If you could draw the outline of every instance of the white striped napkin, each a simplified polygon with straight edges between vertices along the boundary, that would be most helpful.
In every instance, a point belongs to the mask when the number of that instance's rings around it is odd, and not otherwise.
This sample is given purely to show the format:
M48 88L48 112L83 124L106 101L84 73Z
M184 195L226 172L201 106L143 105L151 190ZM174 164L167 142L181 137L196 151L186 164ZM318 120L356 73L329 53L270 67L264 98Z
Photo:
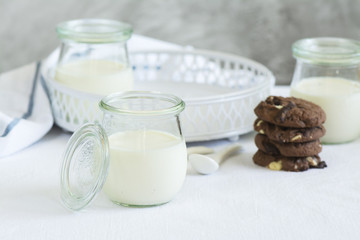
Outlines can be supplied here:
M53 124L53 119L50 106L49 101L40 80L40 72L41 62L36 62L2 74L0 76L0 157L4 157L29 146L43 137L51 128Z

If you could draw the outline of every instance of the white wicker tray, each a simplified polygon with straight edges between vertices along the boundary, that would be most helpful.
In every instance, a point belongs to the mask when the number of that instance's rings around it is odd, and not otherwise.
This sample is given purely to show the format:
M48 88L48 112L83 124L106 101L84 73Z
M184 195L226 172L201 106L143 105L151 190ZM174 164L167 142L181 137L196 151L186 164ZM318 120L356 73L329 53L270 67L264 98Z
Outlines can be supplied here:
M255 117L253 110L258 103L270 94L271 87L276 83L273 74L263 65L248 59L233 55L201 50L180 51L146 51L130 53L130 61L133 66L136 90L155 90L174 94L182 98L187 105L181 116L182 127L185 138L187 142L210 140L225 138L236 138L240 135L251 131ZM80 92L66 87L53 80L53 69L56 52L48 58L42 70L42 75L51 101L51 105L56 124L68 131L73 131L86 122L101 121L102 114L98 108L98 103L102 96Z

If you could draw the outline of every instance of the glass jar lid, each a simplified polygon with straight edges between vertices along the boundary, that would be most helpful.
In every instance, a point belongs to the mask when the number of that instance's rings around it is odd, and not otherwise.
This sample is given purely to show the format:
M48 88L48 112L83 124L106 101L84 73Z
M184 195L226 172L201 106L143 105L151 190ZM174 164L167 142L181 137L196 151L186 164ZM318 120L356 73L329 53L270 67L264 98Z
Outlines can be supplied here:
M315 64L334 65L345 65L358 64L360 61L360 42L355 40L339 38L310 38L306 39L302 39L295 42L292 47L293 56L307 62Z
M109 145L107 136L103 128L98 124L88 124L90 123L84 125L73 134L68 143L64 154L61 169L61 199L64 206L71 210L79 210L89 205L104 185L107 176L109 165Z
M82 43L105 43L124 42L130 38L133 31L131 25L121 22L113 20L103 19L80 19L59 23L56 29L59 38L66 40L69 40Z

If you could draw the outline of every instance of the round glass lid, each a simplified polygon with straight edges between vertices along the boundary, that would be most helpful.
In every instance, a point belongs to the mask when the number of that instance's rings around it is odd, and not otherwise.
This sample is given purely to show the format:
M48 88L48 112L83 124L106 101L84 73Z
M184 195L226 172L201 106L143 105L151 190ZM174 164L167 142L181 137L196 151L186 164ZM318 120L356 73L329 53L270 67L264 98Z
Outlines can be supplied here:
M88 123L83 126L74 133L68 143L63 158L61 169L61 199L64 206L71 210L79 210L90 204L94 198L102 188L106 179L109 166L109 145L107 136L103 128L98 124L90 124Z

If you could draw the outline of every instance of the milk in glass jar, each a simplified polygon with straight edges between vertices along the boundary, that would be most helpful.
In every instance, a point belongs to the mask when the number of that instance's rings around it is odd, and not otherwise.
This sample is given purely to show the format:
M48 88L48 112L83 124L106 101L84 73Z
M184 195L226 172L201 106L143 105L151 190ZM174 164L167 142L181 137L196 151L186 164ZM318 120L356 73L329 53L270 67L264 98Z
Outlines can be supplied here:
M101 188L111 201L119 205L137 207L155 206L169 202L178 193L182 186L186 175L187 163L187 155L185 141L182 134L179 116L185 106L184 102L176 96L155 92L141 92L132 91L112 94L102 99L99 105L104 114L102 124L87 124L74 133L69 142L65 152L61 172L61 195L62 201L67 208L74 210L82 209L90 203Z
M359 121L360 117L360 42L354 40L338 38L313 38L311 39L303 39L294 43L292 48L293 54L297 61L296 66L291 85L291 95L297 97L305 99L320 105L324 110L327 117L324 125L326 129L326 133L321 142L331 144L348 142L358 138L360 134L360 125Z
M103 19L82 19L64 22L57 25L57 35L61 40L60 53L58 62L56 67L54 79L59 83L67 87L81 91L105 96L113 92L132 90L133 86L133 76L131 68L129 64L126 41L131 37L132 29L129 24L111 20Z

